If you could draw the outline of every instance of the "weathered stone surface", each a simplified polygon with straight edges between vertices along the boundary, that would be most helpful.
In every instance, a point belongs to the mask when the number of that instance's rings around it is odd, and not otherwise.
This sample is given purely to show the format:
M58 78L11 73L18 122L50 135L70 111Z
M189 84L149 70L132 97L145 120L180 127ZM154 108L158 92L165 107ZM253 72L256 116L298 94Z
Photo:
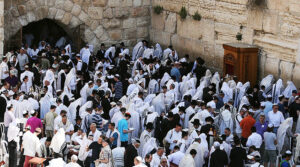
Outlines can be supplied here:
M292 80L293 73L294 63L283 61L281 61L280 64L280 78L284 80L285 81Z
M102 26L98 26L95 30L94 32L95 32L96 37L100 39L103 34L105 31L103 27Z
M64 5L64 0L56 0L55 5L55 7L59 9L63 9Z
M150 17L146 16L147 17L141 17L137 18L137 27L144 26L148 26L150 23Z
M138 27L137 30L136 34L137 32L137 38L144 38L148 36L149 32L148 31L148 27Z
M121 0L108 0L108 6L111 7L117 7L121 6Z
M160 44L164 46L167 46L171 44L170 39L171 41L171 34L166 32L158 31L153 31L149 34L153 34L149 36L152 37L152 41L155 41Z
M141 6L142 4L142 0L133 0L133 6L138 7L136 6Z
M273 58L267 57L265 67L265 74L271 74L275 76L278 76L279 72L278 74L279 68L278 68L279 66L279 62L280 62L278 58Z
M29 11L34 10L36 6L36 4L34 0L30 0L26 2L25 7L26 5L26 10Z
M66 25L68 25L70 22L72 18L72 14L71 13L67 13L67 11L64 15L62 20L60 21Z
M95 36L95 35L90 29L86 29L84 32L84 37L86 41L91 41Z
M262 30L263 26L263 11L261 10L250 10L248 11L247 26L250 28L252 28L256 30Z
M265 32L274 33L274 34L278 32L278 24L279 20L278 13L273 12L271 11L267 11L266 13L265 11L263 25L263 29Z
M65 12L65 11L58 9L58 10L55 17L56 20L62 20L64 16Z
M122 31L120 30L110 30L112 31L108 31L109 35L111 40L115 40L115 41L123 39L122 38Z
M134 17L148 16L150 14L149 9L150 8L142 7L134 7L136 8L131 8L131 16Z
M136 28L132 28L124 30L124 38L127 39L132 39L136 38L137 35L136 32L137 31Z
M104 19L102 23L104 28L108 29L109 28L115 28L120 27L121 23L120 20L116 19Z
M150 6L151 4L151 0L143 0L143 6Z
M154 13L152 13L151 25L152 27L153 28L157 30L162 30L160 31L164 30L165 20L165 13L165 12L158 15Z
M71 20L69 24L71 28L75 28L76 27L82 23L77 17L73 16L71 19Z
M24 15L26 13L26 9L25 5L19 5L18 7L18 11L20 15Z
M99 7L89 7L88 10L88 15L89 15L91 19L102 19L103 15L103 8Z
M298 85L300 85L300 77L299 73L300 69L300 64L296 64L293 70L293 74L292 72L293 76L292 81L293 81L295 85L299 87Z
M176 13L170 13L167 17L165 23L165 30L166 32L175 33L176 29L177 18Z
M107 1L109 0L92 0L93 5L98 6L105 7L107 5Z
M72 6L74 7L73 8L71 12L74 16L78 16L80 14L81 10L81 6L76 4Z
M15 17L18 17L19 16L19 12L17 8L13 8L10 10L11 14Z
M83 11L81 11L78 17L80 20L84 22L89 19L89 16Z
M39 20L45 18L48 16L48 7L44 6L37 8L34 13L38 21Z
M108 8L104 10L103 13L103 18L111 18L109 19L113 18L113 9L112 8Z
M48 17L50 19L54 19L56 15L57 11L57 9L55 8L49 8Z
M123 21L123 28L131 28L136 27L136 19L134 18L130 18Z
M71 12L73 8L74 4L69 0L65 0L64 4L64 8L63 9L67 12Z
M129 16L129 8L113 8L113 13L116 18L125 18Z

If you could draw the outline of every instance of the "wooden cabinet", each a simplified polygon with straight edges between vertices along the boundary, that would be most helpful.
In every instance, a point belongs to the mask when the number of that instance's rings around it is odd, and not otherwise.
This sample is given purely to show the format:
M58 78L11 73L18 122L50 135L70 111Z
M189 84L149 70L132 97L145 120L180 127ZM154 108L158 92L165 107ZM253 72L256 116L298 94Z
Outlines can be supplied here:
M250 81L252 87L257 83L258 63L258 53L259 49L257 46L240 43L232 43L228 44L223 44L224 52L224 57L223 72L224 76L227 74L237 77L239 81L243 82L244 83L248 81Z

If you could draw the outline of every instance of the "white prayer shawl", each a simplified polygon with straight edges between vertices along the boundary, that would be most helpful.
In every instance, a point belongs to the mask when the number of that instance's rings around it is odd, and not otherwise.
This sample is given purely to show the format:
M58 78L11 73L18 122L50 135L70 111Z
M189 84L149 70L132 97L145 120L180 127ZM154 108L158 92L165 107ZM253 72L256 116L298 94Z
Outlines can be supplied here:
M50 162L49 160L49 165L46 167L65 167L66 163L65 162L62 158L58 158L54 159L53 158Z
M156 138L151 137L148 141L144 144L142 153L141 157L142 155L142 158L146 158L144 157L154 149L157 149L158 147L156 142Z
M55 46L59 48L60 48L65 45L66 41L65 37L64 36L62 37L56 42Z
M116 112L113 116L111 120L111 122L115 123L115 127L118 128L118 122L124 118L124 116L121 111L117 111L119 112Z
M157 96L154 94L148 94L145 99L144 102L150 104L148 105L152 105L152 100Z
M243 84L240 82L238 82L236 87L234 91L235 91L234 106L234 107L238 107L240 101L239 98L239 94L241 87L242 89Z
M193 149L194 149L198 152L197 153L194 159L195 161L195 167L202 167L205 162L204 158L204 154L206 150L205 149L204 147L199 144L201 143L195 142L194 143L190 145L190 146L186 152L188 153Z
M151 94L157 94L155 93L159 92L159 88L158 83L155 79L151 79L153 80L150 80L148 88L148 93Z
M113 45L111 48L110 46L110 48L106 50L104 57L108 59L109 59L109 60L112 64L112 59L113 59L115 55L116 49ZM111 56L110 58L110 54L111 52Z
M69 163L64 167L82 167L77 163L69 162L71 163ZM57 167L56 165L55 167Z
M219 90L220 76L218 72L215 72L215 73L211 79L211 83L214 83L216 86L216 93L219 94Z
M277 145L277 149L280 153L284 144L284 141L286 134L288 128L292 128L293 122L293 118L291 117L289 118L287 118L279 127L277 133L277 138L278 142Z
M152 104L154 106L155 112L157 112L159 115L163 112L165 112L164 96L164 95L165 94L161 93L158 95L154 98L153 97Z
M68 116L68 117L73 124L75 125L76 123L75 118L76 120L76 114L78 105L79 106L81 106L81 101L82 99L80 98L70 104L68 108L69 110L68 114L67 112Z
M174 90L170 90L166 92L165 95L165 105L169 107L167 108L171 107L171 105L175 103L175 97L176 99Z
M221 112L220 119L220 133L223 134L224 134L224 130L227 128L228 128L232 131L234 130L233 128L233 124L232 115L230 111L226 109L225 110Z
M120 107L118 106L114 106L114 107L110 109L109 114L110 118L112 118L114 114L118 112L119 110L120 112Z
M189 117L196 112L195 111L190 105L185 111L186 112L185 115L183 128L188 128L189 126Z
M89 151L86 151L86 149L92 142L92 140L89 140L86 136L86 134L83 138L82 143L80 146L78 157L79 160L81 161L85 161L89 153Z
M67 46L66 44L65 51L66 49L66 54L64 55L68 55L71 59L72 53L71 46L69 43Z
M68 74L67 74L64 86L65 87L64 90L67 88L69 90L75 90L76 88L76 69L74 68L72 68Z
M142 55L144 51L143 42L139 42L134 46L132 54L132 61L134 61L140 57L142 56L140 55Z
M200 122L202 125L206 123L205 119L210 116L212 116L208 110L205 109L203 110L200 112L199 111L200 117Z
M250 82L246 82L240 89L240 91L238 95L239 100L243 99L241 98L245 96L247 90L250 86Z
M148 48L144 50L143 54L143 58L150 59L151 54L153 56L154 53L154 49L152 48Z
M67 118L70 119L69 114L68 116L69 111L68 106L67 108L64 104L61 104L57 105L55 112L58 114L56 115L60 115L60 113L63 109L64 110L67 112Z
M296 128L295 134L296 133L300 134L300 114L299 114L297 123ZM300 135L299 134L299 136L300 136Z
M201 133L199 137L200 137L201 141L200 145L204 148L205 152L204 150L204 157L207 157L209 152L208 145L208 143L206 139L207 139L207 135L206 135L203 133Z
M128 55L129 55L129 49L124 49L120 54L123 56Z
M273 103L277 103L279 102L279 98L278 98L281 94L284 88L283 86L283 82L282 79L278 79L278 82L277 80L276 84L273 85L272 94L272 101Z
M136 108L134 104L131 104L128 111L131 115L131 117L128 121L128 125L130 128L134 128L134 130L131 134L131 137L134 138L138 138L140 133L139 133L141 128L140 125L141 127L140 120L140 114L135 110Z
M153 54L153 58L157 58L156 57L159 59L163 58L162 57L162 49L160 45L160 44L157 43L155 46L155 49Z
M179 164L179 167L196 167L195 161L191 154L187 152L183 158L181 160Z
M115 128L111 134L111 130L109 128L106 134L106 137L109 138L113 137L113 136L116 132L118 135L117 143L117 147L120 147L121 146L120 135L119 131Z
M61 72L58 73L57 84L57 90L62 90L63 89L61 83L61 78L62 80L61 75L65 75L66 77L66 74L64 70L63 69L59 71Z
M284 97L290 98L292 96L292 92L293 90L297 90L297 89L293 82L291 81L287 81L287 86L283 92L282 95L283 93Z
M62 145L64 144L66 140L65 138L66 138L64 129L62 128L61 127L53 137L51 143L49 147L54 151L52 152L59 153L60 153Z
M199 100L197 99L202 100L203 94L203 89L208 86L208 82L205 80L204 80L200 82L200 84L197 89L195 95L191 98L194 100Z
M82 105L84 105L86 103L87 99L87 97L91 94L90 89L88 84L87 82L81 90L80 93L82 100Z
M139 72L137 68L139 64L142 68L143 66L143 65L141 61L141 59L137 59L134 63L131 74L133 78L134 75L135 77L135 73L136 71L139 75Z
M146 67L148 74L150 77L154 74L155 74L156 70L154 66L153 66L151 71L150 66L151 65L152 65L154 64L150 64L148 65L146 65Z
M18 101L14 99L12 100L11 101L12 106L13 104L14 114L15 118L23 118L23 110L21 105L21 101Z
M233 90L235 89L237 85L235 81L233 80L229 80L228 83L229 87Z
M230 100L233 99L233 89L230 88L227 82L223 82L221 89L222 92L223 90L224 95L223 102L226 103Z
M294 161L296 162L298 159L300 152L300 136L299 133L296 139L297 143L296 144L295 157Z
M5 79L10 75L8 73L6 74L3 72L9 72L9 70L8 66L6 62L2 61L0 65L0 79Z
M32 111L33 109L33 105L34 104L30 103L31 102L26 99L25 99L23 100L22 100L20 104L22 111L26 110L27 111ZM22 117L23 119L23 116Z
M8 142L15 140L13 141L17 142L17 148L19 148L18 144L19 142L19 137L18 135L20 131L20 127L19 129L17 125L17 120L14 120L14 121L10 123L8 129L7 134Z
M247 96L243 96L240 103L239 107L238 112L241 110L244 105L250 105L249 101Z
M52 72L54 71L48 70L47 69L43 82L45 87L45 81L49 81L50 85L48 85L52 87L52 82L53 83L55 83L53 85L56 86L56 83L54 82L56 82L54 73ZM52 88L55 89L55 88L56 87Z
M164 50L163 55L163 61L164 61L168 58L171 53L172 55L172 50L169 48L168 48Z
M272 85L275 80L273 76L274 75L269 75L267 76L261 80L260 86L263 86L261 85L265 86L265 93L267 93L269 89L270 90L272 87Z
M40 114L41 119L45 119L44 118L47 112L48 113L50 110L51 104L50 99L51 101L51 97L46 94L43 98L41 98L40 102L41 110L40 112L41 116Z
M89 60L91 55L91 53L89 49L90 48L85 48L85 47L81 49L80 52L81 60L87 64L88 65L89 64Z
M140 146L138 152L139 150L139 155L142 156L143 152L144 145L151 139L151 131L150 133L146 130L145 130L141 133L140 140Z
M161 80L160 81L160 87L162 90L162 86L165 86L166 82L171 79L171 77L168 73L164 73L164 74Z
M136 87L137 89L137 85L135 84L130 84L127 89L127 91L126 95L129 96L131 93L132 95L132 91L133 92Z
M87 108L91 108L92 106L92 101L89 101L85 103L80 107L79 112L79 114L82 119L84 119L87 114L86 110Z

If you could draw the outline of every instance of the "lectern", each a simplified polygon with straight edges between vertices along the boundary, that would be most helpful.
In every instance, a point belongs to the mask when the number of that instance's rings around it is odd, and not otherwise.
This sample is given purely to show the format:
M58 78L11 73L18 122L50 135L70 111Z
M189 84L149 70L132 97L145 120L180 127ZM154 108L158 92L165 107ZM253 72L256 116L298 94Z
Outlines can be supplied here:
M250 80L251 86L255 85L257 81L258 65L258 54L259 48L257 47L258 46L241 43L230 43L228 44L223 44L224 52L224 62L223 69L224 75L228 74L237 77L239 81L243 82L244 83Z

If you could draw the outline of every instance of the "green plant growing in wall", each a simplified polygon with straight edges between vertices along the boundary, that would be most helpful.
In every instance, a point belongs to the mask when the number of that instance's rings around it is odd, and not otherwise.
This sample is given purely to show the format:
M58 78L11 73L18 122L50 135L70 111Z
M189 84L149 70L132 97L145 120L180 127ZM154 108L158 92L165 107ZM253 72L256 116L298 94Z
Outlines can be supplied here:
M163 11L163 7L159 5L157 5L153 7L154 13L156 13L158 15L162 13Z
M187 11L185 7L182 7L179 13L179 14L181 18L181 19L185 19L187 16Z
M193 16L193 19L199 21L200 21L202 17L198 12L197 10Z
M238 41L242 41L243 37L242 32L241 34L243 27L244 29L243 25L240 25L240 32L237 33L236 38Z

